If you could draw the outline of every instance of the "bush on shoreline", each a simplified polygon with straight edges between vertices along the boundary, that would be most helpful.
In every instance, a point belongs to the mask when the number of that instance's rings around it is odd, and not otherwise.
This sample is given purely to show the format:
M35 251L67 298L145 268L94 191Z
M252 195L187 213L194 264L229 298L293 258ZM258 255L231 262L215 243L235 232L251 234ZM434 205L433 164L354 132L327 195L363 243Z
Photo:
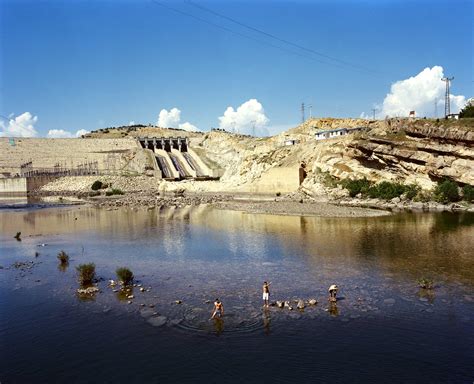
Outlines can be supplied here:
M122 190L113 188L113 189L106 191L106 196L119 195L124 195L124 192Z
M131 270L127 268L123 267L116 269L116 272L118 279L122 282L124 286L129 285L132 283L133 283L134 276Z
M101 181L97 180L92 184L91 188L93 191L97 191L101 189L102 189L103 183Z
M57 257L61 264L67 264L69 261L69 255L63 250L62 250L58 253Z
M455 182L447 179L438 183L434 190L434 197L436 201L444 204L452 202L456 202L460 200L459 189L458 184Z
M470 202L474 201L474 187L470 185L465 185L462 189L463 196L463 200Z
M76 267L76 268L78 272L78 279L80 284L83 285L87 285L92 284L95 279L95 265L94 263L90 263L88 264L82 264Z

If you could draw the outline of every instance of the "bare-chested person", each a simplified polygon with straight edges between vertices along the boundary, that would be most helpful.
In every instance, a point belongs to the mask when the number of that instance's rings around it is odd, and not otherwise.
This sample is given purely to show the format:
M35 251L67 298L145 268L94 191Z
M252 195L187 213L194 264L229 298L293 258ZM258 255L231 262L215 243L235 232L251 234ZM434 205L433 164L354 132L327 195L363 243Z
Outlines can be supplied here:
M219 317L223 317L224 315L224 308L222 302L217 298L215 299L213 312L211 318L212 319L213 319L218 315Z
M268 307L269 305L269 296L270 292L269 291L269 287L271 283L272 282L268 283L265 281L264 281L262 289L263 291L263 295L264 307Z

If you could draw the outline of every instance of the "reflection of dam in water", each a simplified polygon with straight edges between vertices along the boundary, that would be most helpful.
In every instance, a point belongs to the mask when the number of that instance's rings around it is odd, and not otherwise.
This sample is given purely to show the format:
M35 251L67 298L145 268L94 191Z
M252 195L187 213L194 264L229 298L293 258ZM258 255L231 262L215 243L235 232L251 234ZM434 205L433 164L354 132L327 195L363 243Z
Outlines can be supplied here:
M140 137L138 140L142 148L151 150L154 154L156 168L160 170L163 178L173 180L188 179L209 179L214 178L214 171L208 167L198 155L189 147L189 138L173 137Z

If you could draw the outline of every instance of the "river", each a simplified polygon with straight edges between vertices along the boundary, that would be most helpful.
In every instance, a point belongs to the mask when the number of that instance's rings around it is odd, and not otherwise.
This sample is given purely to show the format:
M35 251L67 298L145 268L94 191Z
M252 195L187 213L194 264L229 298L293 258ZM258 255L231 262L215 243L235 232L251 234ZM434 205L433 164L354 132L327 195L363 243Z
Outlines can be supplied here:
M180 208L107 210L84 206L11 205L0 206L0 383L101 382L300 382L345 382L468 383L473 381L474 341L474 215L466 213L402 213L389 216L365 218L327 218L254 214L214 209L207 206ZM78 296L76 265L95 262L100 292L90 297ZM115 269L123 266L132 269L138 286L126 294L109 285L108 280L116 279ZM264 280L271 281L271 300L289 300L294 310L273 307L262 309L261 286ZM209 320L213 300L218 297L224 302L225 314L222 320ZM327 289L333 283L340 287L337 304L329 305ZM56 256L61 249L70 255L69 265L61 269ZM298 311L295 300L318 299L317 304ZM433 279L434 289L419 289L417 279ZM21 230L21 241L12 238Z

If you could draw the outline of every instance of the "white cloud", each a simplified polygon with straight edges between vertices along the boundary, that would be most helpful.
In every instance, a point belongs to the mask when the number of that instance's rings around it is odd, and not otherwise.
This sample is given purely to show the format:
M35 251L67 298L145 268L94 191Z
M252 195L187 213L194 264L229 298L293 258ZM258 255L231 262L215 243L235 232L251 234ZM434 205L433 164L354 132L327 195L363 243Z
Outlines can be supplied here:
M71 132L63 130L63 129L53 129L48 131L47 136L49 138L72 138L73 136Z
M38 119L37 116L33 116L30 112L24 112L24 113L14 118L13 119L13 115L9 115L10 119L7 126L4 121L0 121L0 127L3 132L0 132L0 136L27 137L36 137L38 133L34 126L37 122Z
M235 131L240 133L249 134L253 133L254 127L256 136L263 136L268 134L267 123L268 125L269 120L265 114L262 104L255 99L250 99L242 104L235 110L230 105L225 111L223 116L219 117L220 122L219 127L228 131Z
M157 122L157 126L164 128L177 127L179 124L181 117L181 111L177 108L175 107L168 111L166 109L162 109L159 114L158 120Z
M131 126L135 125L136 124L135 121L130 121L128 125Z
M89 133L90 132L84 129L79 130L74 134L68 131L61 129L53 129L48 131L47 136L49 138L70 138L79 137L85 134Z
M170 110L162 109L159 114L157 124L155 124L159 127L166 128L179 128L188 131L200 131L197 127L189 122L180 123L181 119L181 111L175 107Z
M188 122L184 122L186 123L179 124L179 128L184 130L187 131L193 132L194 131L199 131L199 129L195 126L192 124Z
M410 111L414 110L417 117L428 116L435 117L435 102L437 107L437 112L439 117L444 116L444 100L446 83L440 80L445 76L442 66L435 66L431 68L426 68L415 76L407 79L398 81L392 84L390 92L386 96L381 107L380 117L394 117L398 116L403 117L408 117ZM451 113L458 113L466 101L464 96L450 95L451 105Z
M81 136L89 133L91 132L84 129L81 129L77 131L76 132L75 136L77 137L81 137Z

